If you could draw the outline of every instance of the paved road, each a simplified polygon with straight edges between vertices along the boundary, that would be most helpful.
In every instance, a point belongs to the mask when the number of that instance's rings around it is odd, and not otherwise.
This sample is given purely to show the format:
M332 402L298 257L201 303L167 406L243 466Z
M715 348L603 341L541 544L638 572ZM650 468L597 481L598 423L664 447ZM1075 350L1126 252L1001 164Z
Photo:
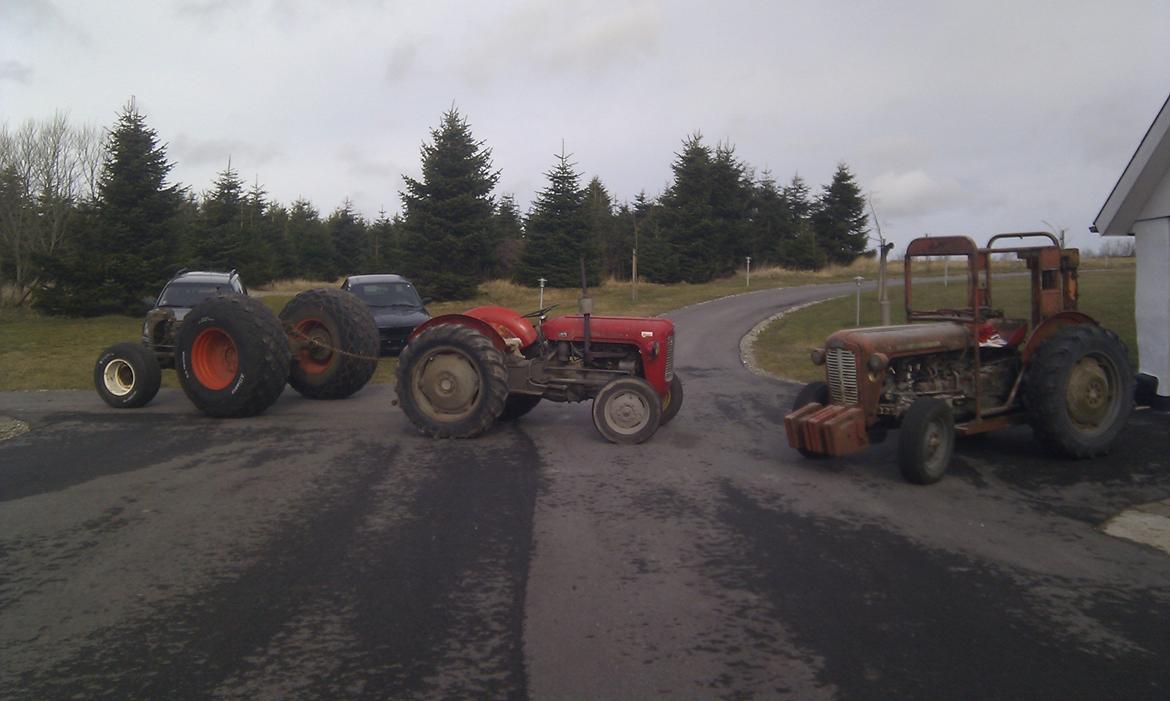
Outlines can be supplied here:
M948 478L927 489L900 481L891 442L851 459L806 462L786 446L780 421L797 388L751 374L739 365L738 341L758 320L790 305L852 287L761 291L672 313L680 328L678 362L688 395L680 417L641 447L613 447L594 434L586 406L542 405L523 420L471 442L434 442L413 434L386 386L369 387L346 402L309 402L289 391L263 417L221 422L199 416L179 391L165 391L143 411L110 411L90 392L1 394L0 412L27 421L33 430L0 445L0 698L239 698L943 698L1170 698L1170 557L1153 548L1106 536L1096 527L1116 511L1170 496L1170 416L1137 413L1117 455L1088 463L1050 459L1021 428L961 443Z

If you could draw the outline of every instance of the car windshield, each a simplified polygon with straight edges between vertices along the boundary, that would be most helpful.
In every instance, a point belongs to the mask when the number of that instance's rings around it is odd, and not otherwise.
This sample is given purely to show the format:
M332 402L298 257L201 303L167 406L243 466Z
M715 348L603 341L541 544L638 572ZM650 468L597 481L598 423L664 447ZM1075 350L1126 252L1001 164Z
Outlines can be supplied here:
M211 283L181 282L173 282L164 289L159 301L158 305L168 307L192 307L205 300L214 296L221 291L231 291L230 286Z
M353 285L350 290L369 306L376 307L407 306L422 306L421 300L411 284L403 282L385 282L377 283L371 282Z

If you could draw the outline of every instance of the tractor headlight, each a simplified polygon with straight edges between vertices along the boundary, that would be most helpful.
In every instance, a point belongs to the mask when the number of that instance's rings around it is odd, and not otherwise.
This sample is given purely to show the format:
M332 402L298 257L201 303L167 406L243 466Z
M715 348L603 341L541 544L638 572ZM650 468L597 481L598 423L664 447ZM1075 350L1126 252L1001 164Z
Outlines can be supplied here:
M887 366L888 362L888 357L881 353L873 353L870 357L867 363L868 367L871 371L876 372Z
M810 355L810 359L813 364L819 366L825 364L825 349L817 348L811 351Z

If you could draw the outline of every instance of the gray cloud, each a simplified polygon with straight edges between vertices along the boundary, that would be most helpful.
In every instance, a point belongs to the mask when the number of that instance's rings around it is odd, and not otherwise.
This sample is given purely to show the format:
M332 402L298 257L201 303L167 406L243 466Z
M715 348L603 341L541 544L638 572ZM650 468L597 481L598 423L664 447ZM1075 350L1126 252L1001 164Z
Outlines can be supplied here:
M0 61L0 81L10 81L28 85L33 74L32 67L16 61L8 60L10 61Z

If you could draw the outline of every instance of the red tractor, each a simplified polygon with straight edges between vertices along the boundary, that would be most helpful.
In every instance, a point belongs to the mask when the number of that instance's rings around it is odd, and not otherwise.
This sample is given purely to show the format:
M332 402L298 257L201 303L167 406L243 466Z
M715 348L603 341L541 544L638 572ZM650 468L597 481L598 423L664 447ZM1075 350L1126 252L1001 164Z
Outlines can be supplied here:
M683 397L682 382L673 370L675 333L673 322L659 318L591 317L591 299L582 295L580 314L545 320L552 306L524 315L503 307L486 306L434 318L416 328L399 358L397 373L397 401L414 425L427 436L446 438L470 438L484 433L496 420L514 420L532 410L542 399L561 402L593 400L592 417L597 431L611 442L625 444L643 443L678 413Z
M952 456L955 435L973 435L1018 423L1029 423L1037 439L1057 453L1081 459L1110 451L1133 408L1134 374L1124 346L1117 336L1077 309L1079 251L1062 248L1050 233L1023 233L994 235L983 250L964 236L918 238L909 244L905 258L906 325L841 330L829 336L823 348L812 350L812 362L825 366L825 381L812 382L801 390L784 422L789 444L808 457L845 455L860 450L891 428L900 428L898 458L902 474L910 483L929 484L941 479ZM964 307L923 310L913 306L911 264L917 259L964 258L968 282ZM1030 275L1031 319L1006 317L992 302L992 257L1009 253L1026 262ZM1043 245L994 248L997 240L1045 238Z

